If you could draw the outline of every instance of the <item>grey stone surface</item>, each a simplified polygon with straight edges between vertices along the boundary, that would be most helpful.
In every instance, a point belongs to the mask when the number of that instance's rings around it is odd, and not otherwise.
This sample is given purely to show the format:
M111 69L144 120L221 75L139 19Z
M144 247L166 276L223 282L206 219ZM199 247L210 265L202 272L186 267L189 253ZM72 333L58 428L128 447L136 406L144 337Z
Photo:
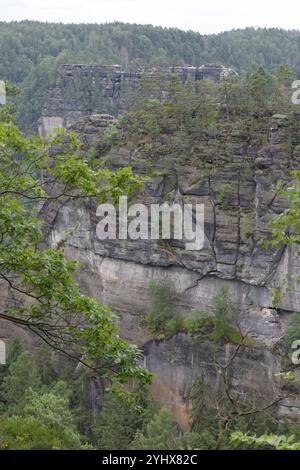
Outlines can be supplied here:
M107 112L116 116L129 107L131 94L138 85L142 76L146 74L155 81L159 71L155 68L147 70L142 69L135 72L126 72L118 65L74 64L62 64L56 82L50 89L39 123L40 132L47 136L49 132L49 124L53 118L58 118L63 122L65 127L73 124L79 119L90 114L103 113ZM205 64L200 67L188 66L174 66L162 70L167 74L177 74L183 82L189 81L194 82L203 78L218 82L231 73L236 75L234 71L219 64Z
M151 304L149 289L150 280L172 279L176 288L178 308L184 317L195 307L210 312L215 295L222 286L228 286L233 302L239 305L241 314L239 320L241 327L248 331L256 346L247 348L238 358L231 382L232 387L239 387L244 390L252 390L265 399L277 395L280 386L276 374L281 370L281 341L288 316L295 311L300 311L300 287L287 277L287 273L299 273L300 263L294 251L283 247L263 247L261 239L271 239L270 220L286 208L286 201L277 196L276 184L278 180L288 181L289 174L285 169L298 166L300 156L296 148L292 156L282 148L287 137L280 123L286 118L275 116L271 123L270 143L258 148L249 148L241 142L233 148L232 143L223 146L222 153L213 155L213 169L208 168L206 148L196 149L192 163L184 161L175 155L163 155L150 165L153 176L135 200L147 204L162 202L166 197L169 202L205 203L205 248L198 252L186 252L182 244L175 240L166 245L158 241L136 240L99 241L96 236L96 202L81 203L64 201L62 207L56 202L46 203L41 212L48 227L48 236L53 246L58 243L63 246L67 257L77 259L81 264L80 282L84 290L113 308L119 315L122 335L136 343L145 350L146 366L157 375L152 388L153 395L173 410L174 414L183 427L187 426L189 415L189 393L196 377L202 371L209 383L218 383L212 364L213 358L209 344L196 345L191 343L187 335L182 333L163 341L153 341L144 327L143 319ZM74 127L80 133L86 150L96 143L103 150L102 135L106 125L114 121L113 117L97 115L80 120ZM105 160L112 169L131 164L138 173L149 173L149 167L137 148L112 148ZM279 410L282 416L298 416L298 400L289 400L286 404L282 403ZM274 310L272 303L273 288L278 286L291 288L282 298L280 309ZM219 356L225 358L232 345L219 346ZM227 185L227 192L223 201L218 197Z

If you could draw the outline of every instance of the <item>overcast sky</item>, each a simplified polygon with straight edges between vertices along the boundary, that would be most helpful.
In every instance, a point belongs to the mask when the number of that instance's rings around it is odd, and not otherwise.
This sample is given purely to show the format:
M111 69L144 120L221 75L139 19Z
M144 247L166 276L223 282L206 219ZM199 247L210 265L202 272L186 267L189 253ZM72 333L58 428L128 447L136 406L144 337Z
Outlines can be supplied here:
M274 27L280 27L288 29L300 29L300 0L285 0L281 2L277 0L181 0L45 0L0 0L0 19L6 21L27 19L53 22L76 23L99 23L117 21L133 23L157 25L197 31L201 33L211 33L249 26Z

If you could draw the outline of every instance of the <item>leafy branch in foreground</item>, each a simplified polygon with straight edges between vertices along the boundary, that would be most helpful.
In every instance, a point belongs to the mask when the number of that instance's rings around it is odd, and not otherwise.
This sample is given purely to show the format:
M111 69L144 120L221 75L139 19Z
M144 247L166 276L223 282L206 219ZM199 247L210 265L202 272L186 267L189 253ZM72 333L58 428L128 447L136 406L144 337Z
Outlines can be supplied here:
M135 346L122 339L118 334L115 319L109 308L101 305L94 299L83 294L74 279L77 272L76 262L65 260L62 249L43 248L43 225L41 220L33 214L38 211L37 203L50 199L64 202L71 198L95 197L102 202L109 197L115 200L121 195L134 193L142 184L141 179L133 175L130 168L123 168L115 173L105 168L93 169L84 158L80 149L80 142L74 133L58 135L47 142L38 137L26 137L12 121L0 122L0 280L2 292L6 292L0 311L0 318L7 320L27 328L56 350L62 352L99 372L103 376L116 376L120 383L130 378L135 378L144 383L149 381L151 375L136 365L142 353Z
M218 379L218 388L216 391L210 384L205 384L201 375L195 383L191 394L193 419L191 431L200 434L203 430L203 425L209 431L213 440L212 448L216 450L223 449L228 445L228 439L236 429L240 429L248 431L247 427L252 420L272 417L272 421L276 422L277 418L273 412L279 404L290 398L297 396L299 393L298 389L280 393L275 393L269 398L254 391L247 385L243 384L243 377L238 376L236 364L240 356L244 351L251 333L251 326L245 330L237 324L240 335L240 341L231 347L226 357L219 356L216 350L212 364L216 371ZM232 386L232 380L235 380L235 387ZM258 427L258 420L255 429L255 431ZM269 432L274 432L271 428Z
M231 436L231 443L236 447L245 444L252 446L250 447L260 448L280 450L300 450L300 442L295 442L295 436L275 435L271 434L270 436L266 434L259 437L253 436L240 432L234 432Z

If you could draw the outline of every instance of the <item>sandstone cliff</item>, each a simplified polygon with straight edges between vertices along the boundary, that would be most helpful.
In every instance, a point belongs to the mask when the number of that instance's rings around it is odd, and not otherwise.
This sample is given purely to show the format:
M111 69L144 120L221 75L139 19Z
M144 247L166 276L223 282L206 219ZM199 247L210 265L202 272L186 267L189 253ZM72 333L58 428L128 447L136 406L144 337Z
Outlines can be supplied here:
M189 65L183 66L175 66L162 70L153 69L130 72L124 71L119 65L71 64L65 64L60 67L55 84L50 87L39 122L39 130L41 134L46 135L55 127L60 127L72 125L81 117L95 113L103 112L112 114L116 116L123 111L129 109L133 91L137 89L142 76L148 76L154 82L161 73L165 74L167 82L169 74L176 74L183 83L189 81L193 83L202 79L208 79L217 83L230 73L237 74L233 70L218 64L205 64L199 67Z
M243 392L253 390L262 397L275 396L282 385L276 375L282 367L282 336L289 313L300 310L300 290L287 275L291 273L299 273L299 260L289 248L264 247L261 241L270 238L270 220L285 209L287 203L277 195L276 185L279 180L288 181L291 169L300 167L300 121L296 123L292 149L288 144L288 127L284 116L276 115L271 119L268 143L256 145L250 144L236 127L225 125L216 142L208 140L191 149L183 156L175 152L166 152L153 159L131 145L113 147L105 157L106 164L113 168L130 165L138 173L152 176L135 200L147 204L163 201L205 203L205 245L202 251L185 251L183 243L173 240L169 242L138 240L99 241L96 236L96 202L47 202L41 212L47 224L47 234L51 243L63 246L67 257L79 260L82 267L80 282L84 290L113 308L120 316L120 326L122 335L138 344L145 352L145 364L156 376L152 389L153 395L170 408L183 427L187 426L189 418L189 394L193 383L201 373L210 384L218 385L219 378L212 357L227 358L234 345L227 343L213 349L210 341L194 344L184 332L163 340L153 340L144 327L143 319L150 307L149 281L154 280L171 279L176 287L178 307L184 317L195 307L210 311L213 297L222 285L229 287L233 301L239 304L241 324L250 328L253 344L239 354L230 372L231 386ZM109 115L92 115L77 122L72 128L81 135L85 152L93 151L93 156L104 155L103 134L107 126L116 120ZM279 404L279 413L283 416L300 416L298 410L300 404L296 398ZM290 291L281 298L280 308L273 308L272 295L275 288L291 286Z

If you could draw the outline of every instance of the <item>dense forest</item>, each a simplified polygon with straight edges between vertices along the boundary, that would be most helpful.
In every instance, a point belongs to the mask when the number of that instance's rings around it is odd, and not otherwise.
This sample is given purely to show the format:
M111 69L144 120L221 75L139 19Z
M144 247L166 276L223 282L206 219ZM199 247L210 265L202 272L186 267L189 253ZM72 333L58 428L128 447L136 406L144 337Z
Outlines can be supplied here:
M136 25L117 23L99 25L93 24L57 24L22 21L23 22L0 23L1 75L15 82L22 82L43 60L53 58L66 62L119 64L128 69L135 69L142 66L180 64L184 63L200 65L206 62L221 62L225 65L235 68L238 72L247 72L260 65L273 70L280 62L291 66L300 74L300 32L275 29L260 29L250 28L210 35L202 35L193 31L186 32L173 28L154 27L150 25Z
M174 64L191 64L197 66L209 62L217 62L233 68L243 75L253 71L260 65L273 72L278 65L284 63L292 68L296 74L300 77L300 32L277 29L260 29L250 28L209 35L203 35L190 31L186 32L173 28L154 27L150 25L134 25L118 23L104 24L56 24L28 21L0 23L0 77L11 81L19 85L22 91L18 99L19 115L28 114L28 108L34 100L36 113L41 106L50 84L54 82L59 63L82 63L119 64L129 71L151 66L170 66ZM29 124L24 122L23 127Z

